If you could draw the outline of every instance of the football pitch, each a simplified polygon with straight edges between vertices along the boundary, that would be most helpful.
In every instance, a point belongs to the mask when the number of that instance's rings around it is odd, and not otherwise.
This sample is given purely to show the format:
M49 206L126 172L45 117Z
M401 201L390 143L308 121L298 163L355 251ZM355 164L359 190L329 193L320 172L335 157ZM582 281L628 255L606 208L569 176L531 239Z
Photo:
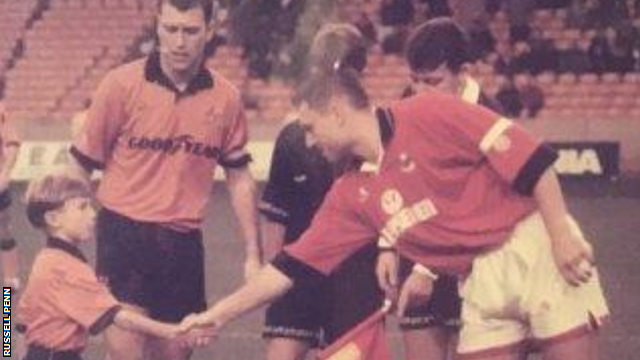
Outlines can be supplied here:
M596 259L612 313L611 322L603 329L600 344L602 360L635 360L640 358L640 279L640 180L618 182L612 185L607 183L577 183L565 184L570 209L581 224L585 233L595 247ZM233 290L241 283L243 247L236 234L235 225L224 186L218 186L207 210L207 218L204 229L206 253L207 291L211 303ZM207 347L197 350L192 359L197 360L251 360L264 359L264 344L261 339L262 310L257 310L224 329L218 340ZM27 271L36 252L43 244L44 238L27 224L21 197L25 186L18 186L13 189L14 199L12 210L14 221L13 227L20 246L23 276ZM396 360L403 358L395 323L392 319L389 323L389 340ZM84 359L103 359L104 352L101 338L93 339ZM83 249L90 259L94 259L94 247L90 245Z

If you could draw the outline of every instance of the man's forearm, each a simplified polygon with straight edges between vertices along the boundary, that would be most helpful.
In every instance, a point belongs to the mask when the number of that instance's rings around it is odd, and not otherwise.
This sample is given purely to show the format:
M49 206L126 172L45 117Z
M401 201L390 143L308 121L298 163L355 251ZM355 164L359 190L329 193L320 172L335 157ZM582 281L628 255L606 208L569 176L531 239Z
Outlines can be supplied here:
M247 256L261 258L262 252L262 248L259 240L256 201L256 189L255 182L248 170L243 171L234 171L229 174L228 184L232 205L241 230L242 236L246 243Z
M271 260L278 252L282 250L284 243L285 228L282 224L263 218L261 222L262 238L263 242L264 254L265 261Z
M249 281L229 296L225 297L204 313L202 314L207 324L219 328L240 316L264 304L272 301L287 291L292 287L293 283L288 277L271 265L268 265L263 268Z
M177 335L177 328L169 324L162 323L149 318L148 317L129 310L123 309L117 313L114 319L114 323L119 326L128 330L139 332L144 334L151 335L162 338L171 338Z
M534 196L536 200L547 230L551 236L551 240L557 239L566 235L570 230L567 220L568 212L557 177L551 167L542 175L534 189Z

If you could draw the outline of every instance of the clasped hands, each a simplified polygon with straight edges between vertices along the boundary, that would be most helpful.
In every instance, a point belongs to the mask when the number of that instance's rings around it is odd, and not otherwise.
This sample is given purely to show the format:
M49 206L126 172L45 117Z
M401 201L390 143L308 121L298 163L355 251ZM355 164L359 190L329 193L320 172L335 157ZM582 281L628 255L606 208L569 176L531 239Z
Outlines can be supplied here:
M190 348L203 347L209 344L217 337L219 329L216 325L210 322L206 322L202 314L193 313L187 316L178 324L172 325L171 334L169 337L178 342L181 347Z

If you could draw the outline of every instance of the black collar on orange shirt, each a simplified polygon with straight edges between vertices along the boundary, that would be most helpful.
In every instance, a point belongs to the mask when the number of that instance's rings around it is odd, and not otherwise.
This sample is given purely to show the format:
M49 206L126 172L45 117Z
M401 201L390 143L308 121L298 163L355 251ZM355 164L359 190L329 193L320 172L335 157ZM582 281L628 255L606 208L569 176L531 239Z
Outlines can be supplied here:
M87 260L83 253L77 247L72 244L68 242L55 237L47 237L47 247L60 250L86 263Z
M214 86L214 80L209 70L202 64L194 78L190 82L184 91L180 91L166 75L163 71L160 64L160 54L156 51L148 56L145 66L145 79L149 82L156 83L180 95L185 95L194 94L201 90L209 89Z

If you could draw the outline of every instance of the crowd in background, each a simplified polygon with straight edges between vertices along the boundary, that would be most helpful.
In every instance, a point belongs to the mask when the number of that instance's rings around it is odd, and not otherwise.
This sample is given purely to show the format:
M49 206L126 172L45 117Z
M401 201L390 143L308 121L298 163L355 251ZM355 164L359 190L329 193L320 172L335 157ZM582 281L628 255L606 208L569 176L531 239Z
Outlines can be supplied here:
M363 9L349 20L363 33L371 47L376 47L382 54L402 56L407 38L413 26L431 18L451 15L469 33L469 57L489 65L497 76L498 88L494 95L505 109L507 115L515 117L534 117L544 105L544 93L533 80L535 76L547 72L558 74L611 73L622 74L640 69L640 29L634 19L640 17L640 0L380 0L362 0L364 4L372 5L376 10L372 13ZM341 0L274 0L252 1L218 1L220 19L224 19L222 26L208 47L208 56L214 56L216 47L230 42L241 46L250 78L267 79L278 77L294 80L301 77L308 50L309 39L322 22L333 15L336 7ZM579 38L561 43L550 37L547 30L532 20L535 11L542 9L562 11L565 25L580 32ZM492 26L501 16L508 25L508 35L506 41L498 37ZM140 41L144 48L153 34L152 29Z

